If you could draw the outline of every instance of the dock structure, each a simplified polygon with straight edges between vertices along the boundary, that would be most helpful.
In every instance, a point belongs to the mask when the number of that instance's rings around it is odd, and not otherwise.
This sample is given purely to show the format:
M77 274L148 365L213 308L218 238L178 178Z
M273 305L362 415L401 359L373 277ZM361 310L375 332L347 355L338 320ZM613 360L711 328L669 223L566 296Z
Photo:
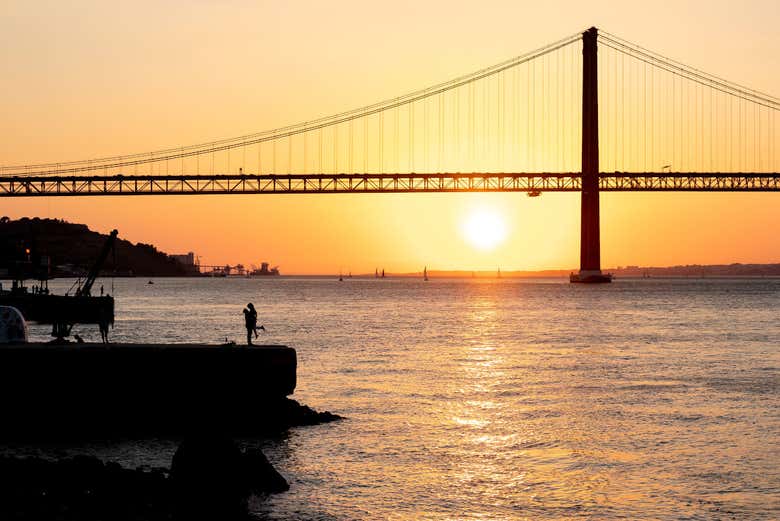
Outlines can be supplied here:
M176 433L215 428L236 432L247 432L273 428L275 412L284 406L296 385L297 358L295 350L285 346L222 346L195 344L74 344L60 345L27 343L0 345L0 392L3 398L2 434L44 435L68 432Z

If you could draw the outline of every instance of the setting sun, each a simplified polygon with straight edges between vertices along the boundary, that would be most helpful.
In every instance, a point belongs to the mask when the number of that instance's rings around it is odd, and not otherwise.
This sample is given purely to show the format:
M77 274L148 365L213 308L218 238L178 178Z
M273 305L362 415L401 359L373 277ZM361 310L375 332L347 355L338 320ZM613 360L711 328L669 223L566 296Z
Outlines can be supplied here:
M491 210L478 210L471 213L464 222L463 231L466 240L473 246L481 250L490 250L496 247L506 239L507 233L505 221L499 214Z

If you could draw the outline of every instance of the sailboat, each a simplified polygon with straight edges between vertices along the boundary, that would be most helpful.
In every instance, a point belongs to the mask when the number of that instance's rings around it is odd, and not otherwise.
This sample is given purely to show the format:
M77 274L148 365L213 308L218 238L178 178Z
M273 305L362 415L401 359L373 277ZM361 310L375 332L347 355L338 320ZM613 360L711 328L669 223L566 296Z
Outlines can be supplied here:
M497 270L497 278L501 278L501 273L500 266Z
M425 266L423 273L424 281L428 281L427 266Z
M343 281L343 277L341 272L340 271L339 278L338 280L341 281L339 282Z
M381 276L381 278L385 278L385 271L386 270L382 269Z
M375 278L379 278L378 270L379 269L375 268Z

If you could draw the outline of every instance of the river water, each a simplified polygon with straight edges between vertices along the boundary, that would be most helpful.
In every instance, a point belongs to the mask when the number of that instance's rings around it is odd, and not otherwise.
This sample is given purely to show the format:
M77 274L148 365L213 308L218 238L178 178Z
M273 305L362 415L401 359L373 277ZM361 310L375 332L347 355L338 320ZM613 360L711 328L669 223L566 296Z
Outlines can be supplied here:
M258 517L279 520L427 519L434 520L641 519L780 519L780 280L618 280L610 285L573 285L561 280L473 279L460 280L360 279L227 279L123 279L99 281L118 298L113 342L243 342L243 305L252 300L267 331L262 340L294 346L299 358L298 388L293 396L303 403L348 417L344 422L294 429L277 440L242 440L246 445L259 445L292 485L289 492L251 501ZM176 443L164 439L76 447L128 465L168 465ZM100 340L95 325L79 331L88 340ZM33 338L46 340L47 328L32 326ZM54 281L53 287L67 287L67 281Z

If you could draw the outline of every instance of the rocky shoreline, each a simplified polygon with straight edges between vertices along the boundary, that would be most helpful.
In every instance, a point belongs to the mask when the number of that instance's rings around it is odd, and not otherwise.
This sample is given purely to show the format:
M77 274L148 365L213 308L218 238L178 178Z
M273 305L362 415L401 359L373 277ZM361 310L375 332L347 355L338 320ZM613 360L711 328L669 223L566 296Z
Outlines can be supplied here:
M206 440L185 440L177 451L170 469L126 469L115 463L105 463L94 457L80 456L55 461L38 458L0 457L0 519L40 521L51 520L95 520L110 519L116 521L191 519L243 519L247 517L246 504L249 494L261 495L289 490L287 483L258 449L240 451L230 440L210 439Z
M276 409L269 413L277 417L269 423L275 426L278 433L291 427L315 425L332 422L343 419L340 415L332 413L328 411L319 412L306 405L301 404L295 400L288 398L279 401Z
M258 448L241 450L229 436L251 434L260 437L278 434L292 427L313 425L335 421L342 417L329 412L319 412L292 399L284 399L263 414L262 421L251 422L255 429L226 433L207 427L184 434L168 469L124 468L114 462L106 463L92 456L84 455L55 460L38 457L0 456L0 519L26 521L95 521L102 520L123 521L190 520L196 519L225 520L250 519L247 509L249 495L265 495L289 490L289 485Z

